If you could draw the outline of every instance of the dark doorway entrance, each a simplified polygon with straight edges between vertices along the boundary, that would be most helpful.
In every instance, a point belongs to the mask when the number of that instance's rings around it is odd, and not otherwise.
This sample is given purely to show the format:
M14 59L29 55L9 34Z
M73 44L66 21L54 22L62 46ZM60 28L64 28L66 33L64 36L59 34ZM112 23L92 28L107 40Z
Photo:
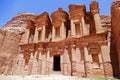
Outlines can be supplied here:
M60 55L55 55L54 58L54 71L61 71L60 66Z

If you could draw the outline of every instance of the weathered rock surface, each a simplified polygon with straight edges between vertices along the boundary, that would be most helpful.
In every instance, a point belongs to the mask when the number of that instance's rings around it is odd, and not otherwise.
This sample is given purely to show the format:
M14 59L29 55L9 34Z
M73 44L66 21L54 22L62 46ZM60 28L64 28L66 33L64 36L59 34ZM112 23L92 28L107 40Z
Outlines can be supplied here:
M112 3L111 8L111 17L112 15L111 20L112 23L110 24L112 25L111 30L112 35L111 36L111 58L113 67L114 75L114 76L119 77L120 77L120 1L118 0L116 0L116 1Z
M106 30L111 31L111 17L107 15L102 15L100 16L101 20L102 28L103 26L105 31Z
M20 36L17 35L13 33L7 32L9 31L4 31L0 30L0 73L1 73L5 72L4 73L7 71L5 70L9 68L11 71L11 68L13 64L12 64L15 57L17 56L19 47Z
M16 16L12 18L13 19L9 21L3 26L2 30L16 33L16 34L20 34L24 33L26 25L26 20L29 19L33 19L36 15L37 14L29 13L21 13Z

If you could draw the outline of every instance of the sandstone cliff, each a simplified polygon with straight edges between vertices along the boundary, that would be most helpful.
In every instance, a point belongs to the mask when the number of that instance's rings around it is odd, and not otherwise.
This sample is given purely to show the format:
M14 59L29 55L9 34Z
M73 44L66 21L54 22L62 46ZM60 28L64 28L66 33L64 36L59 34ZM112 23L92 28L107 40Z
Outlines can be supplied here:
M11 20L4 25L0 30L0 63L1 61L0 65L1 69L0 67L0 73L4 73L8 72L6 70L12 70L12 66L14 66L15 62L14 62L17 56L19 48L19 43L21 38L21 34L23 34L26 26L26 20L29 18L33 19L36 15L37 14L27 13L22 13L20 14L19 14L16 16ZM9 71L11 72L13 71Z
M106 15L102 15L100 16L101 20L102 26L104 29L104 30L111 31L111 17Z
M3 26L2 30L16 33L16 34L20 34L24 33L24 32L26 25L26 20L30 18L31 19L33 19L36 15L37 14L29 13L21 13L16 16L12 18L13 19L9 21Z
M0 30L0 73L3 73L4 72L5 74L6 70L10 70L8 69L9 67L11 71L11 68L13 64L12 65L13 61L17 55L18 53L19 46L20 36L19 36L16 34L6 31L4 31Z

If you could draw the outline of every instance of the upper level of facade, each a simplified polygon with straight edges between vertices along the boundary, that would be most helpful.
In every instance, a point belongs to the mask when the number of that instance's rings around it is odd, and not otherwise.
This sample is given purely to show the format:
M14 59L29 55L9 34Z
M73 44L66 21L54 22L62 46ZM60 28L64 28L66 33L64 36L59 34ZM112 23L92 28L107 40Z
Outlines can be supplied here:
M102 29L100 18L99 11L99 7L98 2L94 1L93 0L90 4L90 11L86 11L86 6L82 4L78 5L74 4L69 5L69 13L68 13L61 8L58 8L58 10L53 12L49 18L49 14L47 12L43 12L43 13L37 16L33 19L28 19L27 22L25 34L23 36L21 40L21 44L33 43L42 42L51 42L63 40L67 38L75 37L79 38L83 36L92 34L96 34L104 32L103 27Z

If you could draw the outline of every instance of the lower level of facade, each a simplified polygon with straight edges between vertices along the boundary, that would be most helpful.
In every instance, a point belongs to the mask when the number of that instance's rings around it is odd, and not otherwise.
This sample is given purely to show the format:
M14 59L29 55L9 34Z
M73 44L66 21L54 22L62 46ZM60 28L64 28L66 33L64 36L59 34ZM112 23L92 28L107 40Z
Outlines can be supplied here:
M11 72L13 73L11 74L21 74L40 75L50 75L56 73L62 74L65 75L75 76L86 77L97 76L112 77L113 73L112 71L112 67L111 63L110 56L109 42L106 40L105 36L106 35L102 33L102 34L93 35L89 36L86 36L82 38L73 38L69 39L66 41L57 42L53 42L45 43L47 42L42 43L42 42L39 43L23 44L20 46L20 52L17 58L17 60L15 60L15 64Z

